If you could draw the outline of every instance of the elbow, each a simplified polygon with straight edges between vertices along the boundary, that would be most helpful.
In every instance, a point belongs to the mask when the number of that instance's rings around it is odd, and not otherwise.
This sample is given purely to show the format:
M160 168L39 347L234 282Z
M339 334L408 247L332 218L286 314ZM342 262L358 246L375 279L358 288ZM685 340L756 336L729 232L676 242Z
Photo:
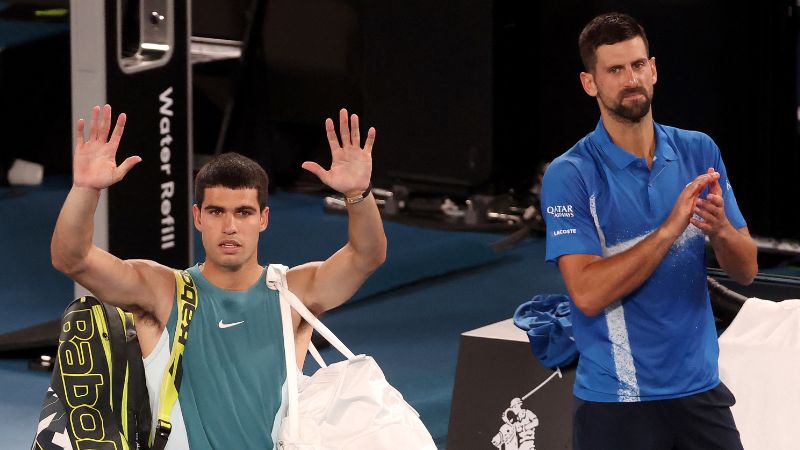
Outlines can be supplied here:
M376 269L384 264L387 258L387 248L386 250L385 246L383 250L377 259L375 261L375 267Z
M54 268L60 272L68 276L75 272L75 270L72 265L67 262L66 259L58 255L51 253L51 263Z
M51 262L52 266L58 271L66 274L69 269L69 265L66 259L56 246L55 239L52 240L50 250Z
M370 274L377 270L387 260L387 242L385 238L369 249L363 249L355 251L358 256L356 260L358 268L364 272Z
M598 315L602 312L602 308L599 308L592 306L584 304L585 305L580 305L576 302L576 306L586 317L594 317Z
M70 257L58 249L54 242L51 246L51 264L55 269L71 278L73 278L82 271L85 266L84 260Z
M80 272L79 266L76 262L72 261L68 258L62 256L51 252L51 262L53 267L60 272L72 278L78 273Z
M738 283L744 286L748 286L753 283L757 275L757 266L756 268L746 274L743 275L740 280L737 280Z
M734 279L737 283L743 286L747 286L751 284L755 279L758 273L758 267L757 263L753 263L747 267L745 271L744 271L735 278Z
M603 310L593 298L590 294L580 293L571 294L572 300L576 308L582 312L585 316L590 317L594 317L600 314Z
M387 243L385 238L378 247L368 262L371 269L370 271L373 272L377 269L384 264L387 258Z
M758 273L758 266L757 251L754 244L753 246L752 253L739 262L729 274L735 282L743 286L748 286L754 281Z
M369 275L375 272L385 261L385 254L382 256L377 256L367 259L363 260L360 266L363 272Z
M749 286L754 281L755 277L753 276L754 277L743 278L739 280L737 280L737 283L743 286Z
M745 261L740 265L741 269L736 277L731 277L739 284L745 286L750 285L755 279L758 273L758 251L755 242L750 239L750 248L743 260Z

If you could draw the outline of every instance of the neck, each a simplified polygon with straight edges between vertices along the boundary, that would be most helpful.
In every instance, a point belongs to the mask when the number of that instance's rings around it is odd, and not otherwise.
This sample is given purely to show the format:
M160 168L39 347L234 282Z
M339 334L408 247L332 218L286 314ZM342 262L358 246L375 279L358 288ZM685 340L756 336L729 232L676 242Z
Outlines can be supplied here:
M238 267L231 267L221 266L207 260L200 265L200 270L203 275L210 283L219 288L234 291L243 291L248 289L258 281L263 269L255 260Z
M619 118L608 112L601 109L601 115L604 126L610 137L612 142L624 150L639 158L646 158L649 167L652 165L652 161L655 149L655 134L652 117L652 111L650 111L638 122L632 122Z

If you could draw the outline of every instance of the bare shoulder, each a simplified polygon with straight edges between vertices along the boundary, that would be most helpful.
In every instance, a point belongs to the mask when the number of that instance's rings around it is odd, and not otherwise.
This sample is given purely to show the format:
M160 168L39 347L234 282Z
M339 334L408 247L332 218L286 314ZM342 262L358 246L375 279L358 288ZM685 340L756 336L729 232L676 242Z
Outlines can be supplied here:
M132 259L124 261L137 273L140 284L140 300L131 303L140 305L141 309L135 312L144 317L151 316L157 323L164 324L169 317L174 299L176 284L174 269L151 260Z
M287 282L289 290L297 296L307 305L309 304L306 298L308 292L308 288L312 285L318 269L322 263L321 261L315 261L292 267L287 272Z
M170 289L174 288L175 278L174 273L174 269L154 261L142 259L130 259L125 261L127 263L138 272L139 276L142 277L144 282L149 285L169 285Z

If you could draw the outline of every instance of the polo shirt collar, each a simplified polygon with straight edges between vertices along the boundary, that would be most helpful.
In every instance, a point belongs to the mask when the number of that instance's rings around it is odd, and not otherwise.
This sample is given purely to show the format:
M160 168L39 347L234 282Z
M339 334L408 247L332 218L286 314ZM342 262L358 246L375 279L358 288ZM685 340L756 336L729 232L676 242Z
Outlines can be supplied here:
M615 165L617 169L621 169L625 168L635 161L640 159L616 145L611 139L603 124L602 119L600 119L595 129L591 134L591 138L596 144L600 146L603 152L611 161ZM662 159L668 161L676 160L676 155L662 126L654 122L655 135L656 139L656 159Z
M656 158L668 161L672 161L678 158L668 136L661 125L654 122L654 126L656 134Z

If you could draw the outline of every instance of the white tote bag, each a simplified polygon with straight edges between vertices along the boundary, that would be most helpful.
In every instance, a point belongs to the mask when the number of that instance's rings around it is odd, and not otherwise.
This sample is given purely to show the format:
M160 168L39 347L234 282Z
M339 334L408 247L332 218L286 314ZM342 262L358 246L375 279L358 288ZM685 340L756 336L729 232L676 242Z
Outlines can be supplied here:
M287 378L288 413L281 421L276 448L282 450L437 450L433 440L416 412L386 380L383 373L373 358L363 355L355 355L326 327L318 320L288 288L286 280L286 266L269 265L266 285L280 292ZM290 307L294 309L335 348L345 356L346 360L326 366L311 344L309 350L322 368L309 377L293 377L288 374L298 373L296 362Z

